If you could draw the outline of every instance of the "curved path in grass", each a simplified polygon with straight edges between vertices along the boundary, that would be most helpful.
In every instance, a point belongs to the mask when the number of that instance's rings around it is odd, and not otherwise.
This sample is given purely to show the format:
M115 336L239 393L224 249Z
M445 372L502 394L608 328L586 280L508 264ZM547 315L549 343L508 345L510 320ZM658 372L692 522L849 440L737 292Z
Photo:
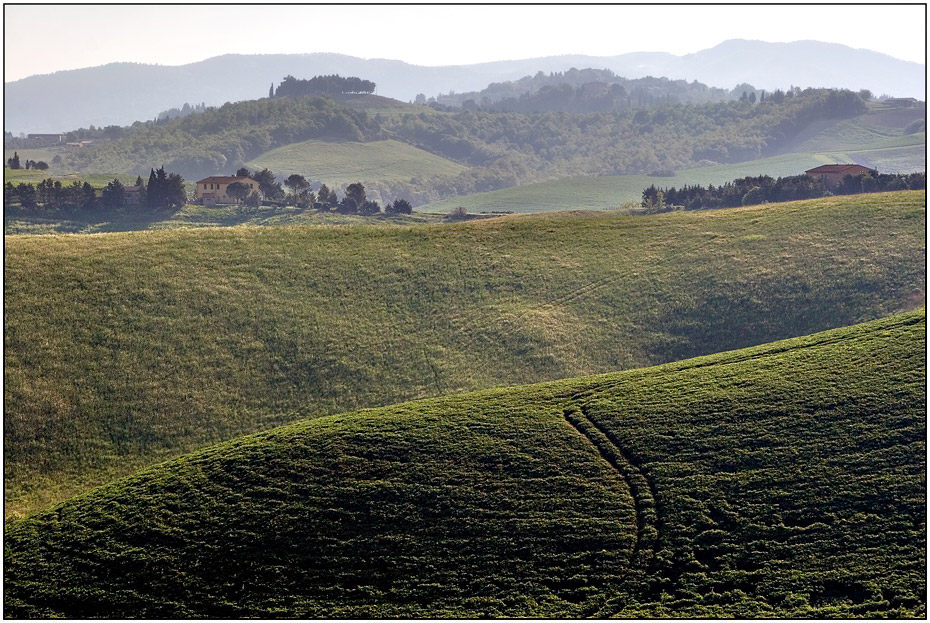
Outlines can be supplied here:
M646 477L641 470L626 454L609 431L600 426L589 416L585 407L579 409L571 408L564 411L565 420L595 446L601 455L622 477L626 482L634 499L634 506L637 524L637 534L630 560L630 567L646 568L653 562L656 541L658 536L658 518L656 507L654 486Z

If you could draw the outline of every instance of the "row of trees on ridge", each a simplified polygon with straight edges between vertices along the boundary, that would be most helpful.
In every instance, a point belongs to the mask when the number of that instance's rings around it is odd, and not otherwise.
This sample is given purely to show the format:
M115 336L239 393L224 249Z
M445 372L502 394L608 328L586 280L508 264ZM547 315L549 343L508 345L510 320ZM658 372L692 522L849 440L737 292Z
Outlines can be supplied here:
M338 75L332 75L316 76L308 80L298 79L288 74L275 90L273 83L269 91L269 97L295 97L309 95L333 95L373 93L376 87L374 82L356 77L348 77L344 78Z
M60 181L49 178L35 184L23 183L14 186L13 182L7 182L4 187L4 209L11 209L17 202L21 210L56 215L70 212L100 210L112 211L135 205L153 211L166 211L177 210L188 202L183 179L179 174L167 172L163 166L158 169L152 169L147 184L140 175L133 186L127 188L119 179L111 180L99 193L87 182L74 181L71 185L63 185Z
M27 170L31 168L37 170L46 170L50 167L45 161L35 161L28 158L25 162L25 169ZM7 160L7 166L11 169L17 170L23 168L23 167L17 152L14 151L14 155Z
M926 186L926 172L908 174L875 174L845 175L838 185L828 185L823 178L804 174L800 175L775 178L768 176L745 177L718 186L710 185L706 188L699 185L660 189L653 185L643 191L641 206L648 213L654 213L681 210L698 210L722 208L816 198L833 195L844 195L901 190L924 190Z

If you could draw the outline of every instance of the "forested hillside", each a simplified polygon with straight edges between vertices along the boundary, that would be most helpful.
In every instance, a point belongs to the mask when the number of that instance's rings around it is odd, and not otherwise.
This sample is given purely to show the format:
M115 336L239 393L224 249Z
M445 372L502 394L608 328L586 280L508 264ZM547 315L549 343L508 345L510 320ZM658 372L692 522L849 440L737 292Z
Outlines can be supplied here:
M285 98L281 97L227 104L218 108L209 108L203 112L159 124L138 124L122 132L122 138L66 154L63 159L63 165L81 171L114 171L134 174L147 172L155 162L180 173L187 179L216 174L230 174L247 161L276 147L310 139L326 139L340 141L371 141L385 138L383 128L364 112L336 104L327 97Z
M307 417L462 391L631 368L732 349L863 321L923 305L925 290L925 193L908 191L713 211L630 217L607 213L565 213L508 217L443 225L326 227L242 227L79 236L6 236L4 260L5 513L20 516L150 464L211 443Z
M747 84L730 89L714 88L697 81L673 80L664 77L624 78L607 69L573 69L563 72L542 72L513 81L493 83L479 91L443 94L420 103L497 112L611 112L616 110L648 108L670 103L701 104L739 100L744 93L754 101L764 93Z
M302 422L214 446L115 482L24 520L7 522L4 543L4 616L8 618L149 618L153 619L326 618L560 618L917 619L926 617L926 313L922 310L851 327L657 367L421 401Z
M279 97L232 104L161 124L141 124L121 133L122 138L65 154L57 166L85 171L147 173L154 162L190 178L220 173L228 174L272 149L310 139L342 141L370 141L393 138L471 167L459 175L435 175L429 170L406 181L360 179L373 194L409 199L415 206L436 199L567 177L647 173L718 163L742 162L773 154L792 140L798 133L816 121L854 116L865 111L865 105L858 95L848 91L808 90L789 96L701 105L668 104L654 108L603 113L497 113L474 111L447 113L397 103L396 110L367 110L319 97ZM310 171L275 171L283 176L296 172L314 181L327 182Z

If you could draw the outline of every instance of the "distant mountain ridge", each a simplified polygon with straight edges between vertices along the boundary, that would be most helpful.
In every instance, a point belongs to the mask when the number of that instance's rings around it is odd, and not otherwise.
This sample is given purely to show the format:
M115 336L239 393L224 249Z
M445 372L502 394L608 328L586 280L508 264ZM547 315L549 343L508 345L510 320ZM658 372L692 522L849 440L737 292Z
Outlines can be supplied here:
M843 45L810 41L787 43L731 40L706 50L680 57L668 53L638 52L608 57L569 55L443 67L424 67L387 59L363 59L331 53L246 55L224 55L181 66L165 66L131 63L117 63L30 77L5 84L4 130L15 132L59 132L90 126L125 125L155 117L161 111L187 102L211 105L265 97L271 84L277 84L286 75L304 78L327 74L353 75L376 82L378 95L411 102L419 92L429 96L451 91L478 91L493 82L515 80L531 74L586 68L609 69L626 78L657 77L694 80L725 89L744 82L768 90L792 86L839 87L901 97L925 98L925 65Z

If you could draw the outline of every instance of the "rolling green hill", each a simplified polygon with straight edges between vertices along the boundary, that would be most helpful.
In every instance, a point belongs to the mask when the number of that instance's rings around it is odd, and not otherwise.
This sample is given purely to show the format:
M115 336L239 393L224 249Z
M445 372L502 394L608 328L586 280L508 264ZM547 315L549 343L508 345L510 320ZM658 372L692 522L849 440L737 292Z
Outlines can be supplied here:
M415 402L303 422L205 449L85 494L27 519L5 524L4 615L9 618L186 618L553 617L922 618L926 616L926 317L924 310L824 333L650 368Z
M702 212L639 217L587 212L518 216L442 225L323 227L243 227L89 235L6 236L4 260L4 434L5 514L18 517L147 465L205 445L300 419L455 392L641 367L865 321L922 305L925 293L925 192L901 192Z
M314 181L321 181L333 188L359 181L366 183L373 181L386 182L402 181L408 182L415 177L426 179L442 176L455 176L466 170L466 166L395 140L374 141L365 143L310 140L280 147L265 153L246 164L253 169L268 168L285 177L292 173L299 173Z
M572 209L597 210L616 209L626 202L642 200L642 191L651 185L680 187L684 185L718 185L743 177L759 175L781 176L796 175L816 166L848 161L844 157L810 153L795 153L736 164L707 166L679 171L672 176L660 177L645 175L617 175L555 180L458 197L434 202L418 207L418 211L430 213L448 213L460 206L471 213L500 212L528 213Z

